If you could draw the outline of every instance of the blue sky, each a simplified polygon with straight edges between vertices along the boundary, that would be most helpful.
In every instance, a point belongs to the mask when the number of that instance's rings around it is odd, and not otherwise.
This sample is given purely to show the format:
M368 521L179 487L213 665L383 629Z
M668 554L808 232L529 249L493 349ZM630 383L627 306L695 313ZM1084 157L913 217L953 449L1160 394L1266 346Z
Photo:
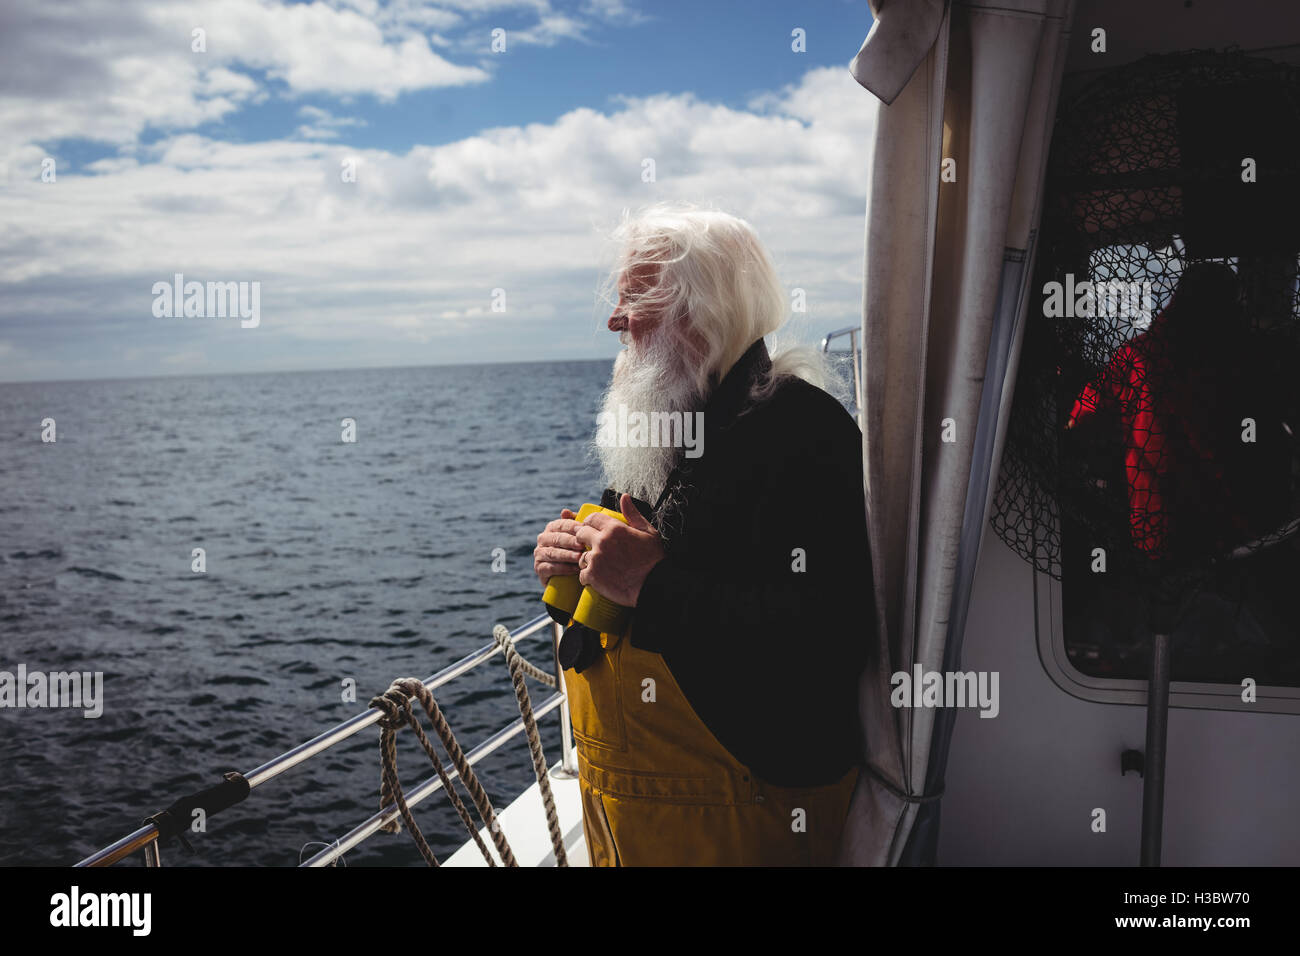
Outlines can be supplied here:
M722 208L751 220L771 248L786 286L806 290L808 312L792 316L791 336L808 341L858 318L866 157L876 102L846 71L872 22L866 1L641 3L634 0L458 0L430 3L127 0L118 4L73 0L0 14L0 340L0 381L611 357L618 347L593 293L614 255L606 236L622 212L662 199L685 199ZM160 315L155 283L258 283L257 325L233 317ZM804 30L806 50L792 50L794 29Z

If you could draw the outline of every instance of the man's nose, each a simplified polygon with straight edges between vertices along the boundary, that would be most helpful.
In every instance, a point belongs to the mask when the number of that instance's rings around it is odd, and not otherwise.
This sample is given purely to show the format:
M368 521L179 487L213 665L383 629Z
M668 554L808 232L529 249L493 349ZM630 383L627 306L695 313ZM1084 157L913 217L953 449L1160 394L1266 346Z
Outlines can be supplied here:
M626 317L621 314L616 310L610 317L607 324L608 329L613 332L621 332L627 329L627 322Z

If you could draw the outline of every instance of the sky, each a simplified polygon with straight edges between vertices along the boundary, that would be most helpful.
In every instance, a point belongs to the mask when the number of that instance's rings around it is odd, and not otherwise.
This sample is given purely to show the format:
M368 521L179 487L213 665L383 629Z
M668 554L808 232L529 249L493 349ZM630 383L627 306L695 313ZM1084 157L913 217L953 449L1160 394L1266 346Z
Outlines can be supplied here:
M807 310L791 314L789 337L808 342L859 320L867 158L877 101L847 71L871 24L867 0L389 0L214 0L63 0L47 3L0 0L0 382L614 357L619 348L597 291L618 253L609 236L623 214L660 200L685 200L725 210L755 224L788 290L803 290ZM208 284L244 291L245 312L221 315Z

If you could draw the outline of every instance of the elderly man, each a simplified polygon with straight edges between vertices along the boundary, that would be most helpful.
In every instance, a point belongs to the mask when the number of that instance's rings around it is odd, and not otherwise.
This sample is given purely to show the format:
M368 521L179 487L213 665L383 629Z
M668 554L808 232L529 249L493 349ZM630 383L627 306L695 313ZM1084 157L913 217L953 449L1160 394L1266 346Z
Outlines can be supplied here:
M703 434L696 453L604 438L595 448L609 486L601 503L624 514L626 522L598 513L579 525L567 509L538 536L534 567L540 580L577 572L581 583L633 611L625 633L597 635L573 623L562 642L580 769L587 846L592 865L834 865L861 752L855 692L875 620L864 509L860 431L840 403L808 380L825 380L820 353L796 348L770 357L763 338L784 324L787 296L751 225L724 213L660 205L625 223L619 232L618 305L607 325L623 343L604 402L604 413L703 413Z

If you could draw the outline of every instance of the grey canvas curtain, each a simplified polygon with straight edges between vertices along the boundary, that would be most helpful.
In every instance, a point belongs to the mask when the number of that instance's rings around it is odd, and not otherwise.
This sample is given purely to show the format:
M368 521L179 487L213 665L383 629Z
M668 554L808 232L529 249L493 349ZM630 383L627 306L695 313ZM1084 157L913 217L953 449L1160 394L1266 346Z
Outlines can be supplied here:
M859 690L869 772L861 776L851 807L842 862L861 866L933 862L944 764L954 713L940 709L892 707L890 675L919 663L928 672L960 669L961 635L1006 426L1025 316L1030 299L1029 274L1052 119L1074 0L1006 0L944 3L940 0L879 0L872 5L875 22L852 67L854 77L881 102L869 159L863 305L864 463L879 642Z

